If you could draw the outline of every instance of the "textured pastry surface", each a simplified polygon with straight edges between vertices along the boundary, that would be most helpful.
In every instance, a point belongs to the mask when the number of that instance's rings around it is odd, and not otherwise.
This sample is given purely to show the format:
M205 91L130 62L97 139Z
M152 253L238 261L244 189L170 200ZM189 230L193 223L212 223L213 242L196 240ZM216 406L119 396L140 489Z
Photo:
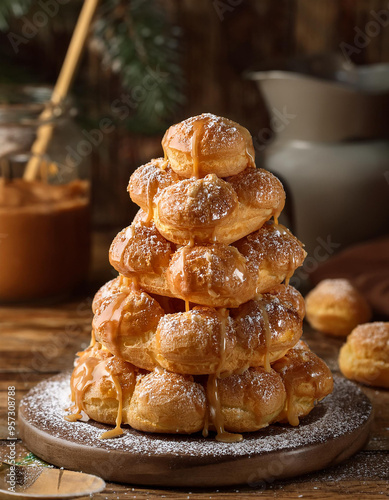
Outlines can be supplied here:
M201 375L240 371L251 366L265 366L267 362L272 362L281 357L298 342L302 334L303 300L300 294L291 286L279 285L269 293L229 310L197 306L186 312L169 312L174 310L171 303L166 304L159 295L152 297L146 293L125 285L121 278L117 278L102 287L96 295L92 306L95 313L93 325L96 338L112 353L140 368L150 370L159 366L178 373L196 375ZM265 322L268 322L268 336Z
M229 244L261 228L263 224L273 216L278 217L284 207L285 201L285 193L281 183L274 175L267 171L249 166L237 175L223 179L212 173L200 178L180 178L172 171L168 162L160 158L140 167L132 174L128 189L132 200L147 213L147 220L153 220L159 232L167 239L176 244L183 245L193 241L197 243L220 243Z
M344 279L327 279L319 283L306 297L306 318L313 328L325 333L336 336L347 336L357 325L368 322L371 317L371 310L366 300L350 282Z
M176 246L161 236L153 221L147 222L145 212L139 212L132 224L117 235L110 248L110 263L122 275L129 278L136 278L141 288L150 293L179 298L193 303L215 307L236 307L252 298L257 293L263 293L291 277L295 270L302 265L306 254L300 241L291 234L284 226L267 223L258 230L232 245L217 244Z
M339 365L342 372L347 378L369 385L389 388L389 322L374 322L357 326L348 337L346 342L340 350L339 361Z
M231 120L207 113L193 117L172 126L166 131L162 144L165 154L175 172L183 177L189 178L193 176L200 177L212 173L221 178L238 174L249 165L254 166L254 157L255 153L251 136L248 130Z
M71 383L73 405L68 420L81 419L83 410L91 419L116 426L104 438L120 435L122 422L144 432L185 433L216 431L216 439L230 442L242 440L241 432L255 431L275 422L288 422L298 426L299 418L309 413L316 403L332 391L332 376L324 362L320 360L300 341L306 305L300 293L288 284L295 270L302 265L306 254L300 241L285 227L277 222L285 203L285 193L282 184L272 173L255 167L253 144L248 130L230 120L209 114L202 114L170 127L163 139L164 158L157 158L138 168L129 179L128 192L140 209L133 222L116 236L109 250L110 263L120 274L97 291L92 306L94 314L91 345L76 361Z
M96 344L82 353L76 362L71 382L72 392L81 409L95 421L115 425L119 405L117 385L121 387L122 422L140 431L166 433L194 433L202 430L208 425L208 429L215 429L210 413L214 410L209 392L210 379L178 374L159 368L147 372L121 360ZM267 371L262 367L249 368L240 374L232 374L218 379L217 389L220 406L218 410L223 420L225 430L231 432L245 432L258 430L274 422L289 420L294 426L298 424L299 419L310 412L315 403L330 393L332 389L332 376L326 365L310 351L304 343L301 342ZM87 377L89 381L83 385L82 376Z

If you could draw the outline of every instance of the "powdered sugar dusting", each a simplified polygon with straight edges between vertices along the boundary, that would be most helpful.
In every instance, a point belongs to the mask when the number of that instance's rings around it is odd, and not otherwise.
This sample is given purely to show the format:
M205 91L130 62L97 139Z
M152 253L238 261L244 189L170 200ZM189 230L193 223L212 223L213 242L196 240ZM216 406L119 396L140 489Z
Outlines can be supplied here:
M159 213L159 217L166 223L179 227L183 226L184 229L200 226L213 225L232 215L237 208L238 202L236 195L230 185L213 174L211 174L202 179L186 179L167 188L162 191L157 200Z
M173 456L195 456L214 457L247 456L272 452L277 450L286 452L307 446L326 442L354 432L366 423L371 413L371 405L367 398L356 385L340 377L335 377L335 386L333 394L329 396L303 420L297 428L286 425L273 425L259 432L245 434L243 442L233 443L218 442L211 438L203 438L199 435L183 436L145 434L125 427L123 436L108 440L99 440L102 430L107 427L91 421L70 423L64 420L65 408L69 406L69 383L70 375L61 374L40 384L30 391L23 400L20 407L25 419L32 425L53 436L74 442L81 445L110 450L119 450L133 454L140 454L144 456L168 455Z
M194 124L200 121L203 125L203 132L201 142L207 145L207 147L210 153L214 153L218 151L231 148L231 146L237 143L243 142L244 139L242 130L244 129L234 122L228 119L209 113L203 113L203 114L189 118L172 127L168 131L169 137L170 139L170 134L173 138L177 128L181 131L182 141L189 142L194 132Z

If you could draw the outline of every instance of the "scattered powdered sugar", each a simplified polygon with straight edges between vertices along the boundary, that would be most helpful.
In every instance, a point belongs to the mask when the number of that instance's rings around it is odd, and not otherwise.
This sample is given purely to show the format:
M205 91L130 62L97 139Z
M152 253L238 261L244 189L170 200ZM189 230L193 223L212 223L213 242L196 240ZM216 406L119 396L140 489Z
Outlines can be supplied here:
M74 442L81 445L108 450L120 450L134 455L155 456L165 455L176 456L196 456L213 457L248 456L278 451L286 452L310 445L316 445L339 438L343 435L352 433L367 422L371 413L371 405L368 399L356 385L340 377L335 378L334 392L316 407L308 416L303 419L298 427L286 425L273 425L258 432L245 434L243 442L233 443L216 442L212 437L204 438L200 436L146 434L126 427L123 435L113 439L100 440L99 436L107 427L92 421L71 423L64 420L65 410L70 404L69 395L69 374L61 374L40 384L30 391L21 404L21 413L30 424L53 436Z
M159 196L157 201L159 217L165 222L175 225L179 228L182 223L184 229L188 229L188 220L192 226L213 224L220 221L233 214L238 205L236 194L229 184L214 174L210 174L203 178L199 179L192 178L183 180L163 190Z
M265 208L273 209L277 207L283 202L285 195L283 187L280 181L271 173L263 169L248 167L243 171L236 175L232 176L227 179L230 184L238 195L239 201L253 207L264 209Z
M201 140L207 147L211 153L231 147L231 145L239 141L243 141L242 132L237 128L237 124L225 118L209 113L203 113L202 115L189 118L178 125L186 139L189 141L194 133L194 123L201 121L203 124L203 132Z

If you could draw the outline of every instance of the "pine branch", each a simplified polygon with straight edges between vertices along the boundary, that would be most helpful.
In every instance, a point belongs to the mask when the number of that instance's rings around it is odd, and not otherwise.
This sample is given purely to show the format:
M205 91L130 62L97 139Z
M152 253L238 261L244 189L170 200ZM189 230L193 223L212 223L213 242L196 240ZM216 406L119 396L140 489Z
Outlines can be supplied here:
M132 102L131 116L126 122L129 129L144 133L153 133L163 131L169 124L174 114L183 101L183 77L180 65L179 40L179 29L169 23L165 11L158 0L103 0L93 31L93 43L103 55L103 64L119 75L123 87L128 93ZM7 31L9 27L10 20L27 14L34 6L34 0L0 0L0 30Z
M6 31L10 28L9 21L13 18L18 18L28 13L33 4L33 0L0 0L0 31Z
M183 82L178 45L179 30L171 26L159 2L155 0L107 0L104 5L104 13L94 25L94 44L103 55L103 63L120 75L123 87L129 94L134 105L134 109L131 116L127 121L128 127L132 130L145 133L159 132L164 130L183 101Z

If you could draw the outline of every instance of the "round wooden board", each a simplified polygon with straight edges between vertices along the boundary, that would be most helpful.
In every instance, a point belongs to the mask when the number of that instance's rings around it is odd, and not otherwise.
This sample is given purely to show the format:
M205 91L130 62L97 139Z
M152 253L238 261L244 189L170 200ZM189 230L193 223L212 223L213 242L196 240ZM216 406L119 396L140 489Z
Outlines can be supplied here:
M21 402L19 413L19 431L26 447L44 460L56 466L98 475L108 481L145 485L164 486L209 487L245 484L253 486L283 478L288 478L318 470L338 463L348 458L362 447L368 438L369 428L372 418L372 408L368 399L356 385L340 377L335 378L334 392L322 402L296 427L285 425L273 425L258 432L245 434L242 443L222 443L215 441L213 437L146 434L127 428L124 435L110 440L100 440L99 436L107 427L92 421L71 423L64 420L65 409L69 404L69 374L61 374L35 386Z

